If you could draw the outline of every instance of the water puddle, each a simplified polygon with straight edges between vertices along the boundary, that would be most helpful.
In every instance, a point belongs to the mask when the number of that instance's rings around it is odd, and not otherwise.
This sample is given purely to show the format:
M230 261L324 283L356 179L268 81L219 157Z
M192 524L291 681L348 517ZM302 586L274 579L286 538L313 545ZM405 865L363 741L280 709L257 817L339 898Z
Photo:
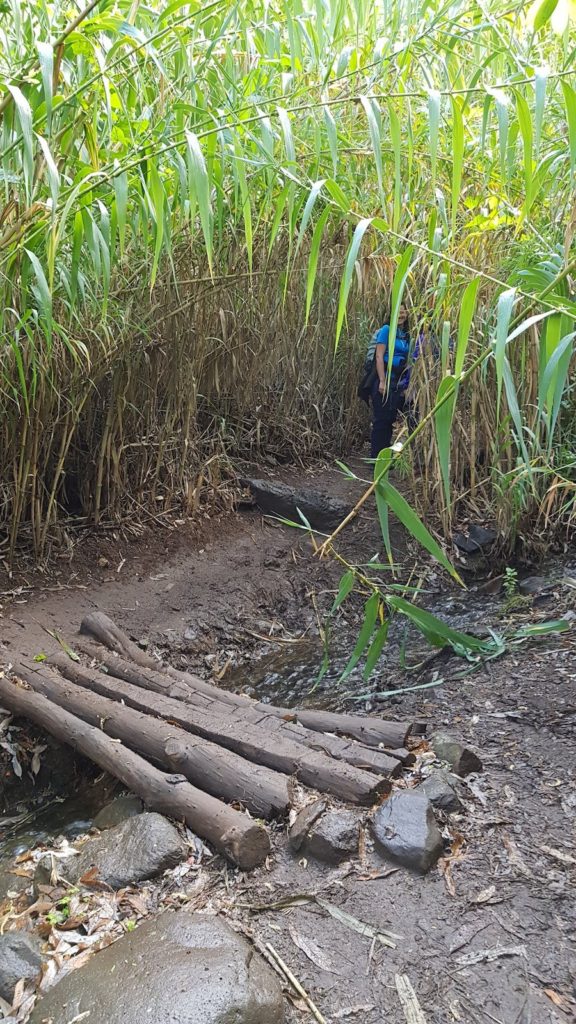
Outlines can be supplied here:
M84 833L91 827L93 819L109 797L109 783L105 786L103 782L96 782L67 797L48 797L42 793L32 801L24 805L20 804L4 817L0 817L0 860L14 857L36 846L48 843L60 836L71 840Z

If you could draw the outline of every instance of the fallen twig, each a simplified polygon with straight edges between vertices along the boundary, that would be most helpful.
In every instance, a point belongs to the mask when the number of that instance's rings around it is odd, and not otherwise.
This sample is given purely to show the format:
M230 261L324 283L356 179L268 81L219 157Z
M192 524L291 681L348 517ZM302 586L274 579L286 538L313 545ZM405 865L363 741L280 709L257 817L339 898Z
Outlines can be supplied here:
M294 989L304 1001L319 1024L327 1024L326 1018L320 1012L311 998L271 944L266 942L266 950L280 969Z

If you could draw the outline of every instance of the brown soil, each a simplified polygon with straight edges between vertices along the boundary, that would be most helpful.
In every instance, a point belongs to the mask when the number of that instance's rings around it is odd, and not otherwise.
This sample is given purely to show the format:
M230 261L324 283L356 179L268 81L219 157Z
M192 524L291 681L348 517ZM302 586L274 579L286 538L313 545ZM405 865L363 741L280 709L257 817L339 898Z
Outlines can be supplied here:
M576 1011L576 931L574 822L576 817L574 639L571 632L517 648L463 677L459 659L439 663L445 682L437 688L398 695L385 713L402 718L418 715L467 739L480 751L485 769L480 781L464 788L465 812L442 822L448 857L424 879L390 867L375 857L368 843L361 859L333 870L291 857L280 829L270 866L235 880L224 871L211 892L212 902L251 932L258 947L271 943L315 1002L326 1021L399 1024L552 1024L573 1019ZM225 678L232 665L277 649L284 656L299 649L295 641L316 635L320 613L331 603L342 567L312 558L307 537L245 511L188 528L155 532L133 544L108 537L84 543L57 577L4 583L0 655L49 653L59 645L48 629L71 644L82 615L96 608L107 612L136 638L143 639L209 678ZM341 550L362 561L379 550L378 526L368 511L344 537ZM373 928L397 934L394 949L363 935L307 897L315 894ZM299 475L297 482L343 496L358 495L358 485L327 469ZM417 994L423 1015L410 1017L401 1005L395 976L407 975ZM399 560L410 569L410 545L398 528L393 533ZM379 689L412 682L389 663ZM358 607L353 605L338 627L349 644ZM313 1019L298 999L289 1009L289 1020ZM528 607L518 614L531 620L562 610Z

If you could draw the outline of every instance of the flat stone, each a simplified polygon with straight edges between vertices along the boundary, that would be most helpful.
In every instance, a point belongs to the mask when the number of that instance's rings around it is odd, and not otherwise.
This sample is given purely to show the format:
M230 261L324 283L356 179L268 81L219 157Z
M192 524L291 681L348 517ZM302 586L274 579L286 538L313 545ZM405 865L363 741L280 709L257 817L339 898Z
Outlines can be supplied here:
M307 855L323 862L331 864L337 864L358 852L360 818L357 812L349 810L330 810L314 822L303 844L303 848Z
M372 820L372 831L377 849L387 858L420 873L425 873L435 864L443 851L443 841L435 819L432 804L426 795L416 790L406 790L392 795L374 814Z
M111 828L130 818L142 813L144 808L142 800L138 797L132 794L119 796L101 810L94 819L93 826L101 831Z
M258 479L242 479L241 485L249 488L258 506L265 514L278 516L300 523L299 509L313 528L320 530L334 529L351 510L350 504L315 491L296 489L282 483Z
M553 586L553 581L548 578L541 576L531 576L525 578L518 583L518 590L521 595L526 596L537 596L550 590Z
M459 798L455 789L451 783L448 773L441 771L435 771L417 788L421 791L424 792L434 807L448 813L454 813L460 811L463 806Z
M306 805L298 814L296 818L289 830L289 846L296 852L301 848L313 823L320 817L326 809L327 805L326 801L320 799Z
M82 845L80 854L58 862L59 874L72 884L77 884L87 874L97 882L102 882L116 890L133 883L150 879L177 865L187 855L187 846L176 828L164 817L155 813L143 813L107 830L101 835L88 840ZM35 874L35 885L50 883L50 857L40 861Z
M40 943L35 937L17 930L0 936L0 996L11 1005L15 987L19 980L31 981L39 975L42 962L40 951Z
M62 1024L89 1013L87 1024L198 1024L284 1024L284 1007L281 986L274 973L243 936L235 932L221 918L181 911L162 913L157 919L151 919L92 957L84 966L66 976L38 1002L30 1019L30 1024L42 1024L47 1021Z
M32 879L13 874L14 863L10 860L0 861L0 902L12 894L19 895L27 889L31 885Z
M440 732L434 732L430 738L430 745L439 760L448 763L457 775L464 777L470 774L482 771L482 761L472 749L446 733Z

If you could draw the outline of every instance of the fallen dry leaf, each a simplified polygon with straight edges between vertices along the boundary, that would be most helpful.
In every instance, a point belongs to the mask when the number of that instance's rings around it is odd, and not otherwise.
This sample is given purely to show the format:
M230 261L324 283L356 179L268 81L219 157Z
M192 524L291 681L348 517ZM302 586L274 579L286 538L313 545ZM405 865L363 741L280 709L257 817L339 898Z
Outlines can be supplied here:
M289 933L294 943L307 957L313 963L322 970L332 973L336 973L332 963L328 956L321 950L313 940L309 939L297 932L293 926L289 926Z
M556 1006L564 1012L571 1013L574 1007L574 1001L556 992L552 989L547 988L543 990L546 995L554 1004Z

